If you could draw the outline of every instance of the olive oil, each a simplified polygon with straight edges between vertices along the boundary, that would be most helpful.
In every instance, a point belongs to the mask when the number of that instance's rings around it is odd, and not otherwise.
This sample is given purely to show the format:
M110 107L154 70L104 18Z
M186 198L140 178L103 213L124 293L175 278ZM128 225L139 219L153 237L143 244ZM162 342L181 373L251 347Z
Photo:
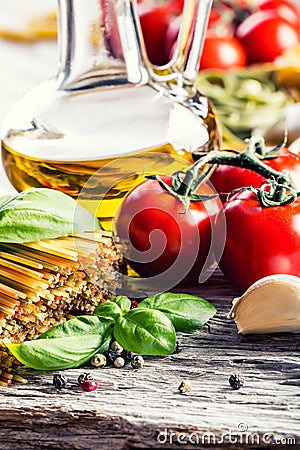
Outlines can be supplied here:
M115 159L108 159L89 161L62 162L58 161L40 160L21 155L8 148L4 143L2 149L3 162L8 176L13 185L20 191L32 187L46 187L60 190L78 199L81 204L94 213L103 221L110 221L127 192L144 180L146 176L154 174L162 175L169 174L187 167L192 161L191 155L185 151L176 152L170 144L141 152L134 156L122 157Z
M27 127L20 123L20 114L8 119L9 126L2 142L2 158L4 167L11 182L18 191L33 187L46 187L58 189L72 196L100 218L105 228L110 228L110 221L127 192L142 181L146 175L159 174L168 174L184 169L193 162L193 155L198 151L218 148L220 139L216 117L208 102L201 113L201 117L190 108L172 100L148 86L94 91L93 94L77 92L72 95L50 98L45 95L47 85L40 92L35 92L37 96L44 95L43 108L32 118L26 97L19 105L19 109L28 116Z

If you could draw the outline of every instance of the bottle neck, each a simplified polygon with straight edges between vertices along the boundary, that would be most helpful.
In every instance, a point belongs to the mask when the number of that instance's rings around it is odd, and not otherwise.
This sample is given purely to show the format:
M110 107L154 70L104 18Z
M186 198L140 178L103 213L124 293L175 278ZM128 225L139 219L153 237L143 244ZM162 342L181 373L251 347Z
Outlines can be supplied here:
M87 89L95 87L120 85L131 83L137 84L146 82L148 78L147 72L141 61L140 50L140 40L139 31L136 26L135 11L131 0L58 0L58 61L59 69L57 78L60 89L69 90Z

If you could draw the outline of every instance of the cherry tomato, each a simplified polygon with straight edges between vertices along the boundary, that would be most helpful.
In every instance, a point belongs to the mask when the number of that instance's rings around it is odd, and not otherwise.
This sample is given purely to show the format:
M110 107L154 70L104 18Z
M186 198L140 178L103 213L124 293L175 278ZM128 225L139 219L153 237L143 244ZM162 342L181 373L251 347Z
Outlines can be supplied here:
M246 52L242 45L235 37L229 36L217 36L214 31L209 31L206 36L202 54L200 61L199 68L202 69L214 68L226 70L235 67L242 67L246 65L247 55L246 57ZM165 39L165 51L169 56L169 60L171 59L174 49L174 45L178 36L179 27L181 19L179 16L169 24Z
M124 200L116 217L116 228L117 234L131 244L132 248L129 254L129 263L136 272L144 277L153 277L159 275L172 281L174 286L182 280L196 282L209 256L212 239L212 229L216 215L222 207L221 203L218 198L212 198L203 202L199 201L191 202L186 212L183 203L172 195L155 180L147 180L132 190ZM216 192L204 183L201 187L201 194L211 195ZM171 177L162 177L166 184L171 185Z
M276 11L277 14L284 19L289 23L298 29L300 25L300 13L298 7L292 2L288 0L261 0L258 5L259 9L264 10L271 10Z
M183 11L184 1L186 0L169 0L168 5L173 8L179 13L181 13Z
M154 7L152 8L142 9L139 14L141 26L145 43L147 54L150 62L156 65L163 65L169 62L169 55L165 52L165 48L164 44L166 35L173 13L172 9L165 7Z
M173 54L175 44L177 40L182 19L182 15L173 16L173 17L170 21L165 37L164 45L165 53L168 57L169 61ZM214 30L214 26L221 20L221 16L219 12L215 9L211 9L208 26L211 30L207 34L215 35ZM222 27L222 37L228 36L232 37L232 31L230 26ZM237 46L241 47L241 45L237 42ZM242 49L243 53L246 52ZM219 34L219 28L218 31Z
M225 215L227 229L225 247L219 265L224 274L239 287L246 289L253 283L263 277L280 273L300 276L300 199L296 200L293 204L266 208L261 206L255 194L249 191L245 191L235 195L224 206L223 211ZM218 232L219 223L217 217L216 224L216 231Z
M212 34L208 34L205 40L202 54L200 62L200 69L214 68L227 70L236 67L242 67L246 65L247 56L245 50L240 42L234 37L223 37Z
M258 188L265 181L264 177L251 170L233 166L219 165L211 175L210 180L217 192L221 194L220 196L222 201L226 201L227 194L240 187L251 186ZM293 180L295 186L300 192L300 156L295 154L284 148L279 151L276 158L262 161L267 165L278 171L286 170L289 171ZM272 149L267 147L267 151Z
M236 36L240 41L244 47L247 53L248 63L263 62L272 62L276 57L280 55L286 50L290 48L294 48L298 42L298 30L285 20L277 15L273 10L268 10L266 11L258 11L252 14L243 21L236 30Z

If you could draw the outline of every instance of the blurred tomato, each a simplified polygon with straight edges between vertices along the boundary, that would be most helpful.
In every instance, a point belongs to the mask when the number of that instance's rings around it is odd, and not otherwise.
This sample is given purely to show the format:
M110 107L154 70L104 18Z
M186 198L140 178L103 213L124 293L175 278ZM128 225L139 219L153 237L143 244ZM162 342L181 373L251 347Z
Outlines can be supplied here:
M200 69L213 68L228 69L234 67L241 67L245 66L247 57L244 49L240 42L234 37L232 37L232 31L230 25L227 28L227 30L223 30L219 36L219 28L216 32L214 29L214 25L219 23L220 17L218 12L214 12L211 16L211 24L206 36L200 64ZM165 44L164 46L166 55L169 55L168 59L170 60L174 50L174 46L178 37L180 25L182 19L180 15L171 20L165 37Z
M200 62L200 69L214 68L227 70L236 67L242 67L246 65L247 58L245 50L240 42L234 37L223 37L212 34L208 34L205 40L202 54Z
M289 23L294 26L299 30L300 24L300 12L297 6L292 2L288 0L261 0L258 5L259 9L264 10L272 10L276 12L278 16L283 18Z
M179 13L181 13L183 11L184 1L185 0L169 0L168 5Z
M298 33L297 29L270 9L266 11L258 11L252 14L241 23L237 29L236 36L242 44L246 50L248 63L265 62L272 62L276 57L280 55L286 50L290 48L294 48L298 42Z
M156 65L164 65L169 61L168 54L165 50L165 45L164 45L168 28L174 13L173 9L167 6L165 7L155 7L147 9L141 9L139 14L142 32L144 37L145 45L148 57L151 62Z

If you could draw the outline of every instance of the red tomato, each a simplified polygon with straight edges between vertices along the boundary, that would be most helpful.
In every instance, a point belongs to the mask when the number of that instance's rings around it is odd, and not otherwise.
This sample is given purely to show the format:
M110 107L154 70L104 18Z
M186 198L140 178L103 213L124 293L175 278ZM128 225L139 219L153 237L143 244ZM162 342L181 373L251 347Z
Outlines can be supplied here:
M245 50L239 41L234 37L220 37L213 34L208 34L205 40L204 44L203 51L200 62L200 69L204 69L213 68L222 69L226 70L235 67L242 67L246 65L246 59L247 59Z
M258 5L259 9L264 10L275 10L278 15L284 19L289 23L298 29L300 25L300 13L298 8L293 2L286 0L261 0Z
M258 188L265 180L265 178L251 170L233 166L219 165L211 175L210 180L217 192L227 194L240 187L251 186ZM300 156L295 154L286 149L281 149L278 153L276 159L264 160L263 162L270 167L278 171L286 170L289 171L293 180L295 186L300 192ZM227 195L221 195L221 200L226 201ZM268 146L266 150L268 151Z
M242 67L246 65L246 60L247 58L245 50L239 41L235 37L227 36L218 36L212 31L208 31L204 44L203 50L199 65L200 69L215 68L227 70L233 67ZM170 22L166 35L165 42L165 50L171 60L174 49L174 44L177 38L181 19L181 16Z
M156 65L163 65L169 62L169 55L165 51L164 44L166 35L172 16L172 10L167 7L156 7L148 9L141 9L139 16L147 53L150 62Z
M263 62L272 62L276 57L280 55L286 50L290 48L294 48L298 42L298 32L296 28L280 17L272 10L266 11L259 11L252 14L243 21L236 30L236 35L246 50L248 59L248 63Z
M286 206L262 207L258 201L256 195L249 191L245 191L232 197L230 201L225 204L223 210L225 215L227 231L225 246L219 265L224 274L237 285L243 289L247 288L253 283L263 277L279 273L300 276L300 200ZM216 225L217 232L220 225L217 218Z
M184 1L186 0L169 0L168 4L170 8L171 7L175 9L173 10L177 10L178 13L181 13L183 11Z
M170 22L166 33L165 40L164 44L165 54L168 55L169 61L173 54L175 44L177 40L182 19L182 16L178 16L174 16ZM214 27L221 19L220 13L214 9L211 9L208 26L212 28L209 32L214 33ZM232 31L229 26L225 28L227 29L222 28L222 37L228 36L232 36ZM240 43L236 44L241 47Z
M128 241L132 247L129 253L129 263L134 270L144 277L153 277L159 275L172 281L174 286L182 280L196 282L209 256L212 239L212 230L215 217L222 207L221 202L216 197L204 202L192 202L185 213L183 203L165 190L156 180L147 180L132 190L124 200L116 217L116 229L118 236ZM201 187L201 193L212 195L215 191L204 183ZM164 176L163 180L171 186L171 177Z

